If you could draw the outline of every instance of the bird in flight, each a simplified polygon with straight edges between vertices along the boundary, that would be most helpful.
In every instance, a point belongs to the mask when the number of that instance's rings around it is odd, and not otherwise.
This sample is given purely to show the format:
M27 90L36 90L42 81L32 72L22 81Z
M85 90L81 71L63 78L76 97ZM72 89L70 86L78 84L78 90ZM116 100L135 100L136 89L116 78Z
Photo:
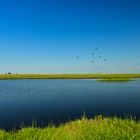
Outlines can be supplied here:
M96 47L95 50L98 50L98 47Z

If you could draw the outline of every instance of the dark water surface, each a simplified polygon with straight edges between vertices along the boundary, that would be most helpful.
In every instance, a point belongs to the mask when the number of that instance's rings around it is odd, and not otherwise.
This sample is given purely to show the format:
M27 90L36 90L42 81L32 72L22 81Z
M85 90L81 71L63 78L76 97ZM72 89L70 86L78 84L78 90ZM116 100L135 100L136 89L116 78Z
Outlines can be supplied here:
M115 115L125 117L123 116L129 115L136 116L137 119L140 119L140 80L127 82L117 83L97 82L94 80L90 80L85 80L0 80L0 128L8 130L14 128L19 128L23 122L26 126L32 124L32 122L36 120L38 125L41 126L45 125L51 122L58 124L61 122L72 120L79 118L85 113L88 117L92 117L99 114L111 116Z

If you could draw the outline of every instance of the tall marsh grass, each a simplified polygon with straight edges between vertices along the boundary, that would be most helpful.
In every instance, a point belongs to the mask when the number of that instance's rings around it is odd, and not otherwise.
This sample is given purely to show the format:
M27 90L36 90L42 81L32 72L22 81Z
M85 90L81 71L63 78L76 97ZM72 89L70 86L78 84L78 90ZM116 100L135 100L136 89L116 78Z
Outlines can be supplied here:
M66 124L63 124L58 127L53 126L49 126L45 128L38 128L34 126L34 127L23 128L20 130L16 132L7 132L3 130L0 130L0 140L139 140L140 138L140 122L136 122L135 120L131 119L124 119L113 117L115 118L103 118L102 116L98 116L93 119L82 118L81 120L77 120Z

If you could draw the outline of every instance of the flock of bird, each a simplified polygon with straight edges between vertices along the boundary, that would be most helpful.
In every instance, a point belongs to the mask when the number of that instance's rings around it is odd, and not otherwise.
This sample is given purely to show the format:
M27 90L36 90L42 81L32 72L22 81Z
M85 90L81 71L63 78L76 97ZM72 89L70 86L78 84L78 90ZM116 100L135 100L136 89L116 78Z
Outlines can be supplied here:
M91 63L94 63L95 61L93 57L96 53L98 49L98 47L96 47L94 51L93 50L91 54L92 58ZM81 56L76 56L76 59L79 59L80 57ZM107 60L108 59L103 59L103 62L106 62ZM98 56L101 60L102 56L101 55Z

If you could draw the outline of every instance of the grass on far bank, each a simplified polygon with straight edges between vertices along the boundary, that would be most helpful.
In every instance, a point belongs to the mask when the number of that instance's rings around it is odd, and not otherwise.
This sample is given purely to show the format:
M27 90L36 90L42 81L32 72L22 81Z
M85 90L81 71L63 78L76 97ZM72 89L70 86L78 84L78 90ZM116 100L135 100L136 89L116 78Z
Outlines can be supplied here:
M66 124L63 124L58 127L53 126L49 126L45 128L41 128L33 127L23 128L20 130L16 132L7 132L3 130L0 130L0 140L139 140L140 138L140 122L136 122L135 120L131 119L120 119L115 117L113 118L103 118L102 116L98 116L93 119L86 119L85 117L80 120L73 121Z
M97 80L97 81L104 82L125 82L134 81L136 79L132 78L128 78L122 77L124 78L102 78Z
M0 80L15 79L105 79L103 78L110 79L120 79L125 78L123 79L132 78L140 78L140 74L0 74Z

